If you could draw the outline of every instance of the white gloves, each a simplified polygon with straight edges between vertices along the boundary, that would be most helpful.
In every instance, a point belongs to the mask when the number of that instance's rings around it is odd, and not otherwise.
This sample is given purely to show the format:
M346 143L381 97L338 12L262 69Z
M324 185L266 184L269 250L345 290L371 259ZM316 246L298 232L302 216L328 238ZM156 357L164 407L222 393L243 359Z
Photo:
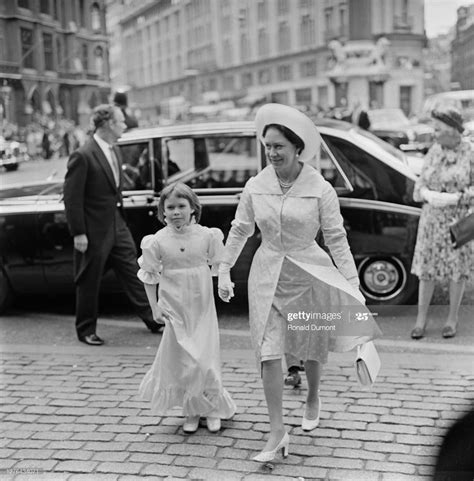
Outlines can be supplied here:
M234 289L233 291L234 284L231 280L230 274L230 270L223 270L219 269L218 278L218 294L221 300L225 302L229 302L232 297L234 297Z
M435 207L444 207L457 204L461 195L460 193L444 193L430 190L425 187L420 190L421 195L427 203Z

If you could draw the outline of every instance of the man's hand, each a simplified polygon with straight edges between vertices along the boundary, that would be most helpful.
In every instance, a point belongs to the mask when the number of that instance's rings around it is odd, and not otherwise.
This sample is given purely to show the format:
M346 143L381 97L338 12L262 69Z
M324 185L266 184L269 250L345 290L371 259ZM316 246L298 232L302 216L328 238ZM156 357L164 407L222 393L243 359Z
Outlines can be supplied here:
M82 235L78 235L74 236L74 248L80 252L85 253L88 247L88 239L86 234L80 234Z

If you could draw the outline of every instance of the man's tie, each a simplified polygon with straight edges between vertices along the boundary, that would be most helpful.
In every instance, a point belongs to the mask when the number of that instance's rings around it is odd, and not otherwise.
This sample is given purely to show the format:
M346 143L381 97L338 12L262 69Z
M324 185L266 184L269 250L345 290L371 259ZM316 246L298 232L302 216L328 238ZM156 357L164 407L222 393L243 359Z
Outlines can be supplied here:
M115 181L117 188L120 184L120 178L119 165L117 157L114 150L113 146L110 146L110 152L112 163L111 161L111 166L113 173Z

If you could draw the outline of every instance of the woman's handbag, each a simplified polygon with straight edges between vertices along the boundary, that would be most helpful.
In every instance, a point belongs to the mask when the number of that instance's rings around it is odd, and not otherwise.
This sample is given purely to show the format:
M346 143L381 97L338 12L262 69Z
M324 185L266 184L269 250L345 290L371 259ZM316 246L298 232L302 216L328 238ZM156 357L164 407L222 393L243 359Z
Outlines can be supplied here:
M470 241L474 239L474 212L472 212L455 223L450 227L450 231L451 239L454 245L454 249L458 249Z
M367 387L371 387L375 381L381 366L381 361L377 351L373 342L371 341L357 347L357 355L355 365L356 375L360 386Z

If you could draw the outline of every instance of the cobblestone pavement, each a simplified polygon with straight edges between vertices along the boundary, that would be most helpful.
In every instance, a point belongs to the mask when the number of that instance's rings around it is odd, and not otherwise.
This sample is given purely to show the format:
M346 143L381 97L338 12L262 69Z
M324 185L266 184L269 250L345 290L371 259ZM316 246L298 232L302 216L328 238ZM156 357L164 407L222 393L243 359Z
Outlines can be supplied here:
M142 352L137 348L103 350L92 347L4 346L1 357L2 383L0 415L2 435L0 439L0 480L133 480L137 479L252 480L429 480L444 431L468 408L473 397L473 356L458 354L404 354L382 353L383 369L373 390L363 391L356 384L351 363L353 354L333 355L324 373L321 386L323 405L320 426L311 434L303 432L299 426L305 399L306 385L300 390L284 388L284 415L291 439L289 458L276 461L273 471L267 471L251 459L263 446L268 427L268 421L261 384L251 351L227 351L223 353L223 377L226 386L238 405L238 412L232 420L224 421L221 433L211 435L203 426L193 435L184 435L181 429L182 419L178 413L169 417L156 417L149 411L148 404L137 399L137 387L153 358L151 352Z

